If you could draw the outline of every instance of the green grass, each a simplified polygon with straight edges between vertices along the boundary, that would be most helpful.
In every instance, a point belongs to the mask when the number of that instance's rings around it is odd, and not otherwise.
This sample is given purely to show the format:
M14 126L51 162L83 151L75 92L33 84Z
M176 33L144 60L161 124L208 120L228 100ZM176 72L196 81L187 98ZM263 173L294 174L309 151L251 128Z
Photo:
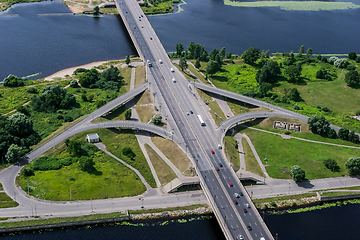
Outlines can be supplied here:
M234 136L228 135L227 134L224 138L224 149L227 160L234 165L235 165L234 169L236 172L239 168L240 170L240 159L238 149L234 148L237 144L237 142Z
M188 67L189 70L199 79L204 83L206 84L210 84L204 77L203 75L196 70L193 66L189 64Z
M119 158L123 160L138 170L148 183L151 187L156 188L156 183L150 169L138 143L137 139L132 130L123 129L120 131L113 129L97 129L96 131L99 135L103 143L107 146L107 150ZM125 147L130 147L137 156L132 160L122 154L122 149ZM88 132L85 132L80 135L84 138Z
M253 152L250 147L250 146L246 140L247 139L242 139L243 149L245 160L246 167L246 171L250 171L251 172L259 175L265 177L265 176L258 163L255 157Z
M145 7L141 7L144 13L147 14L160 14L169 13L173 11L174 9L174 5L172 1L167 1L165 2L161 2L157 4L155 5L157 6Z
M191 166L191 164L190 160L184 152L174 143L170 140L157 136L153 136L155 137L152 137L152 141L155 145L172 163L185 175ZM192 174L189 175L192 176Z
M192 210L197 209L201 207L206 207L209 205L205 204L194 204L196 205L183 206L179 207L175 207L161 208L152 209L134 210L129 210L129 214L135 214L152 213L156 213L169 211L186 210Z
M71 188L72 200L83 200L96 199L115 198L129 196L135 196L143 193L146 189L140 179L133 171L109 156L105 153L100 151L95 154L94 160L96 172L92 173L88 173L80 170L79 164L77 162L58 170L40 171L35 171L35 176L27 177L20 176L17 181L24 191L27 191L27 181L31 190L30 195L43 199L55 201L66 201L70 200L70 186Z
M15 227L30 226L46 224L50 224L66 222L74 222L90 220L113 218L117 218L125 215L124 213L118 212L113 212L115 213L97 214L86 215L75 217L60 217L56 218L38 219L22 221L20 221L0 222L0 227L5 228Z
M0 193L0 208L9 208L18 206L19 204L11 199L6 193Z
M159 155L147 144L145 144L145 148L150 159L158 177L161 184L164 185L165 185L174 179L178 177L176 175L173 171Z
M319 194L323 197L331 197L344 196L359 195L360 193L360 192L346 192L344 191L334 192L330 191L332 192L322 192Z
M292 199L296 200L300 200L301 198L314 197L318 195L315 193L303 193L305 194L292 195L280 196L269 198L253 199L253 202L256 203L270 202L275 201L292 200Z
M0 190L4 190L1 182L0 185Z
M334 146L319 144L293 139L284 139L280 136L249 129L245 129L240 132L247 133L255 147L261 159L268 158L266 169L270 176L276 178L290 178L290 168L294 165L298 165L305 170L307 179L337 177L348 174L344 164L351 156L360 156L360 150ZM327 169L323 164L323 160L330 158L335 159L340 167L340 171L334 173Z
M146 82L146 78L145 67L140 65L136 67L135 74L135 81L134 86L135 88L140 85Z
M219 125L222 121L226 120L226 118L220 107L216 101L215 100L208 102L208 105L212 111L210 111L211 114L217 125ZM214 114L215 113L217 114Z
M242 113L249 112L249 108L248 108L244 106L243 107L244 103L234 100L230 99L227 99L227 103L231 110L234 115L237 115Z

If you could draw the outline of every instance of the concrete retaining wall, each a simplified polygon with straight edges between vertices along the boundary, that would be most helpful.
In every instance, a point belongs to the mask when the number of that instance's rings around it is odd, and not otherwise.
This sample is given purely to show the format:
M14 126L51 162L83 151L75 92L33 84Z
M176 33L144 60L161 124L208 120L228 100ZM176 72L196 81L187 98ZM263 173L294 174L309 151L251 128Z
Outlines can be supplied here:
M320 196L320 201L330 201L343 200L352 199L356 199L360 198L360 194L353 194L355 195L350 195L338 196L332 197Z
M22 231L27 231L45 229L60 228L64 227L77 226L92 225L100 223L108 223L115 222L128 221L131 219L129 215L125 215L117 218L109 218L103 219L89 220L83 221L69 222L65 222L50 224L41 224L30 226L15 227L5 228L0 228L0 233L8 233ZM49 219L50 223L51 219Z

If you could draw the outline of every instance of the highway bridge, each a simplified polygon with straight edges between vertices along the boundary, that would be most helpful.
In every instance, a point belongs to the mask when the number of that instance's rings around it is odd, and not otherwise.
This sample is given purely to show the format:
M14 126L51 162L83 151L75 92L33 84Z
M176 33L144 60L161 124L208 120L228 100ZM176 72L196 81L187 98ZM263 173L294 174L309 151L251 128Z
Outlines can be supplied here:
M240 235L247 239L273 239L271 234L233 170L228 165L223 156L222 151L218 149L216 139L216 130L212 126L206 112L194 96L193 91L189 89L188 82L185 78L172 64L168 56L156 34L139 6L135 0L116 0L115 2L119 12L139 54L143 61L148 63L147 72L148 79L153 79L152 84L156 84L160 92L162 104L168 109L175 124L174 128L177 128L181 136L176 136L183 139L186 145L186 149L196 168L202 187L207 198L212 207L226 238L229 239L236 239ZM207 126L201 127L197 115L202 116ZM234 193L243 193L245 195L239 198L234 197ZM194 114L186 115L190 111L194 112ZM215 167L219 167L219 171L215 171ZM247 212L242 210L247 207Z

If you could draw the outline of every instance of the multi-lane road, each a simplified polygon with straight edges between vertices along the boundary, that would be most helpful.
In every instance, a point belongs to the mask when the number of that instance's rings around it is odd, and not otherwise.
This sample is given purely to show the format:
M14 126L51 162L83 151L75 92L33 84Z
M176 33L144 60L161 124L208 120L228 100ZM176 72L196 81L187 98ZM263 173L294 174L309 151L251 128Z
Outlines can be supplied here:
M151 63L151 67L148 65L148 72L152 75L161 94L163 100L162 104L167 106L181 135L184 140L190 156L195 164L207 197L213 208L225 235L229 239L234 239L240 235L244 236L247 239L259 239L264 236L266 240L273 238L255 208L252 204L242 185L228 166L219 149L216 141L215 130L208 119L207 114L193 92L194 91L184 77L172 64L167 54L147 19L138 5L136 1L128 0L118 0L117 4L119 11L122 11L122 15L137 42L145 61ZM201 126L197 115L201 115L207 126ZM233 194L242 192L244 195L237 199ZM214 170L218 167L219 171ZM242 209L246 208L246 212ZM193 113L187 114L192 111ZM236 200L237 204L233 201Z

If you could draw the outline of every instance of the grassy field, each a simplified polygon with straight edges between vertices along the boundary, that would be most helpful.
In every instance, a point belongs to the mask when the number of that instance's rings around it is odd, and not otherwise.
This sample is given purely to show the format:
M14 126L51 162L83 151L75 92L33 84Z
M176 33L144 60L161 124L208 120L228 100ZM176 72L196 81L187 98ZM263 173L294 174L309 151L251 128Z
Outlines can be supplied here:
M183 174L189 176L193 176L190 171L188 171L191 166L191 164L190 160L187 156L176 144L169 140L157 136L153 136L155 137L152 137L152 141L156 146Z
M224 145L224 149L227 160L234 165L233 168L236 171L240 169L240 161L239 152L237 148L235 146L237 145L237 141L234 136L230 135L227 134L224 138L223 143Z
M147 144L145 144L145 148L151 161L154 168L161 184L164 185L171 181L177 177L175 173L173 171L159 155Z
M102 218L106 219L107 218L117 218L125 215L124 213L120 212L113 212L115 213L100 214L96 214L86 215L75 217L60 217L56 218L38 219L20 221L0 222L0 227L7 228L14 227L31 226L45 224L50 224L66 222L74 222L90 220L102 219Z
M252 150L251 150L250 146L246 140L247 139L242 139L242 142L244 155L246 167L246 171L250 171L251 172L259 175L265 177L265 176L258 163L254 155Z
M301 132L296 132L290 131L290 135L295 137L322 142L331 143L350 146L355 146L360 147L360 144L354 143L347 141L339 139L339 138L335 139L323 137L319 135L311 133L311 132L308 127L308 124L304 122L295 119L279 117L272 117L265 119L261 120L261 119L246 123L245 125L254 127L259 129L263 129L269 131L277 133L285 134L286 130L274 129L273 127L274 121L278 121L294 123L301 124L302 126Z
M205 204L196 204L194 205L184 206L178 207L160 208L152 209L134 210L129 210L129 214L135 214L152 213L156 213L169 211L186 210L192 210L197 209L201 207L206 207L209 205Z
M226 120L226 118L223 112L218 104L215 100L208 102L208 105L212 111L210 111L217 125L219 125L222 121ZM215 113L217 114L214 114Z
M135 81L134 86L135 88L140 85L146 82L146 78L145 67L141 65L140 65L136 67L135 74Z
M153 106L136 106L135 108L138 114L139 118L141 122L148 123L154 115L155 113Z
M12 198L11 198L5 193L0 193L0 208L8 208L15 207L19 205L18 203L12 200Z
M199 79L204 83L206 84L210 84L204 77L201 73L196 70L193 66L189 64L188 67L189 70Z
M72 200L82 200L112 198L138 195L146 191L145 187L139 178L133 171L101 151L95 153L94 159L96 171L88 173L80 170L79 163L77 162L65 167L63 167L58 170L36 171L34 176L27 177L21 176L17 178L17 183L27 192L27 183L29 183L30 190L30 194L38 198L56 201L65 201L70 200L70 186L71 188ZM61 143L55 148L49 150L46 154L51 156L55 156L64 158L70 156L66 149L65 143ZM71 138L85 141L85 133L81 133ZM31 164L26 167L31 167L32 163Z
M153 103L153 101L151 97L150 92L149 90L145 90L139 99L137 98L138 100L136 101L136 105L140 105L149 104Z
M174 5L172 1L167 1L163 2L160 2L155 5L157 6L145 7L141 7L144 13L147 14L154 14L169 13L173 11L174 9Z
M266 167L267 171L271 177L278 178L290 178L290 168L294 165L298 165L305 170L307 179L338 177L348 174L344 164L351 156L360 156L360 150L334 146L319 144L293 139L284 139L280 136L249 129L244 129L240 132L248 134L258 153L261 159L267 158L268 159ZM340 167L339 172L332 172L325 167L323 163L323 160L332 158L336 160Z
M106 145L108 151L109 151L116 156L129 164L138 170L148 183L151 187L156 188L156 184L146 160L144 156L138 143L137 139L132 130L122 129L119 131L115 129L95 129L97 130L87 131L78 134L79 139L85 139L86 134L92 133L96 132L100 136L102 143ZM129 158L123 155L122 150L125 147L130 147L136 155L133 161Z
M355 195L359 195L360 193L360 192L354 192L348 191L350 192L342 191L335 192L331 191L332 192L328 191L330 192L322 192L319 194L323 197L331 197L342 196Z

